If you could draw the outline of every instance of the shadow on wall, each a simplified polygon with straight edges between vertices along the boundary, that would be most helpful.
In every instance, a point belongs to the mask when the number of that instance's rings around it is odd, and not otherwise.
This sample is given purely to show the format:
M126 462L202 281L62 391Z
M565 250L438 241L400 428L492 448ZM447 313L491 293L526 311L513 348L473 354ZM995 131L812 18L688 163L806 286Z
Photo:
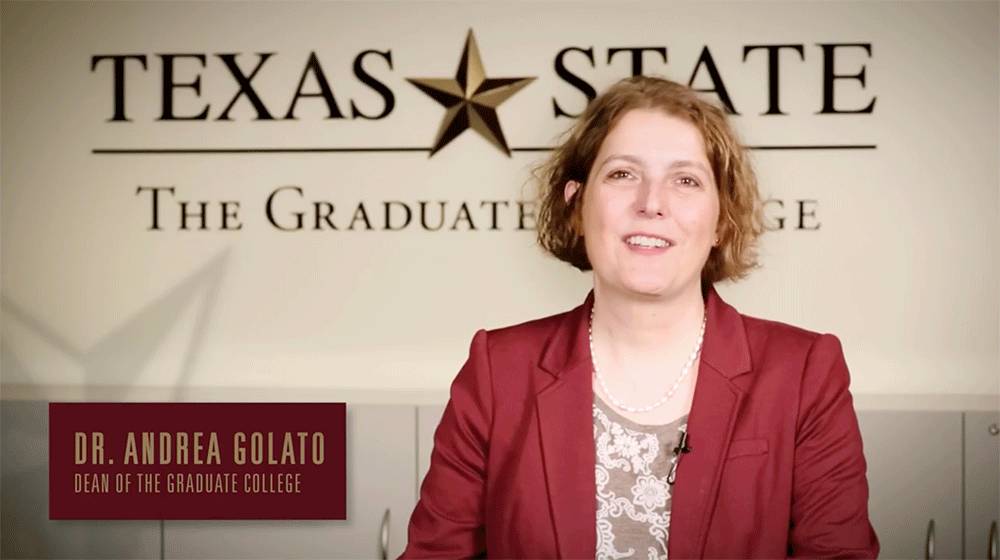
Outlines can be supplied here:
M2 435L0 447L0 558L161 558L162 523L158 521L54 521L48 519L48 403L43 401L1 401ZM217 302L222 279L227 268L229 253L228 249L212 259L162 296L144 307L92 347L83 351L75 347L59 334L58 325L46 325L5 296L0 303L4 320L18 322L40 339L50 351L80 366L84 376L71 380L81 385L81 395L87 401L96 385L110 386L121 392L104 398L126 400L138 372L143 370L157 350L167 339L185 310L202 295L188 345L174 385L173 400L182 400L197 360L207 325ZM0 365L5 381L33 385L37 368L32 356L16 356L10 349L12 336L4 336L0 341Z
M121 387L121 394L103 398L124 399L135 384L136 375L144 369L158 348L164 344L184 312L200 295L205 294L198 308L188 347L174 384L174 399L180 399L191 378L203 341L205 330L218 300L221 281L227 269L230 250L226 249L156 300L149 303L88 350L77 349L58 332L58 326L45 324L5 296L0 303L5 322L12 319L22 324L45 343L51 350L79 365L83 371L83 378L79 380L85 401L92 397L92 388L97 385ZM34 365L18 358L9 350L10 337L5 336L0 342L0 364L6 382L32 385Z

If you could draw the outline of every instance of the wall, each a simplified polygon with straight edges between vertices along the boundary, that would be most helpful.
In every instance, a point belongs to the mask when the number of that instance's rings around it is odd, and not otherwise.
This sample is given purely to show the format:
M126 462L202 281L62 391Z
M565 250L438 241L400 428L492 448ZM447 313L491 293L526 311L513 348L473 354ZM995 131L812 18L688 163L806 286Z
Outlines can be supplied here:
M1000 237L997 2L926 2L531 4L481 3L5 3L2 7L2 379L5 398L178 398L255 388L303 398L316 390L445 390L463 360L475 328L507 325L568 309L583 301L592 279L536 249L529 215L521 219L518 202L531 200L530 171L556 139L573 121L553 108L578 114L586 96L556 69L562 50L564 71L599 91L632 71L629 51L609 56L610 48L665 47L643 54L644 71L709 89L722 83L737 113L733 120L752 151L772 228L762 239L762 268L744 282L717 286L725 299L744 312L840 336L858 395L995 395L1000 392L1000 293L997 242ZM453 76L470 28L476 37L487 77L535 77L496 110L511 155L469 130L429 157L445 109L405 79ZM421 229L418 215L400 231L385 231L383 211L388 200L419 210L419 201L446 202L446 224L439 232ZM284 228L316 202L333 204L335 230L314 231L311 216L300 231L283 231L266 219L267 198L286 185L302 189L276 194L272 215ZM225 121L218 119L240 88L219 53L233 53L242 72L250 75L262 52L272 52L250 83L273 120L260 117L247 95L236 100ZM174 60L175 82L201 85L173 88L174 115L196 115L208 105L206 120L164 120L162 53L205 55ZM101 149L376 148L383 150L280 153L101 153ZM114 60L93 61L96 55L146 55L146 69L130 59L123 75L125 121L115 119ZM770 114L767 52L748 45L802 45L780 51L777 86L782 115ZM323 97L299 97L292 120L285 118L295 94L321 91L309 54L313 52L344 118L332 118ZM208 230L179 230L179 200L208 203ZM386 96L358 77L354 60L361 56L363 71L392 94L393 107L382 119L352 118L352 106L370 117L386 111ZM824 74L855 75L864 70L864 79L836 78L831 89L834 109L871 112L824 114ZM237 201L240 230L220 231L221 201ZM160 200L159 230L152 229L151 186L174 187L175 197ZM373 230L351 220L363 203ZM715 81L703 58L706 45L718 73ZM403 207L394 205L391 225L401 223ZM499 201L496 230L488 201ZM824 48L833 52L833 67L824 67ZM464 201L475 229L459 213Z

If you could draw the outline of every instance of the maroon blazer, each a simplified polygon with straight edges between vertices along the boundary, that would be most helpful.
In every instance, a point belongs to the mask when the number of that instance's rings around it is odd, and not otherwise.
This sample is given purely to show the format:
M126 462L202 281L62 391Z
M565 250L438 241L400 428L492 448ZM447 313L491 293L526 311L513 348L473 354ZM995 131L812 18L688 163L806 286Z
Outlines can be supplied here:
M777 322L741 315L709 286L706 295L707 324L688 427L690 452L681 457L672 496L668 549L670 558L876 557L880 546L868 518L868 488L861 439L849 389L849 374L838 338ZM588 318L594 295L591 291L584 303L571 311L510 327L475 333L469 358L451 385L450 399L435 434L431 463L410 521L407 547L401 557L594 558L596 553L596 492L592 410L592 369L588 343Z

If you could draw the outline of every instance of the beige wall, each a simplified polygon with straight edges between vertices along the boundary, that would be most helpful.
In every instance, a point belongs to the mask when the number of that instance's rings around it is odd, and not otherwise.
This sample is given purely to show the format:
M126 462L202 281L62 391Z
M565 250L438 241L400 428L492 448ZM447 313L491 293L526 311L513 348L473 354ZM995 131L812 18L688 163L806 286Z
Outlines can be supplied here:
M741 284L718 286L723 296L743 312L838 335L844 344L856 394L997 394L1000 371L998 68L997 2L597 4L549 3L176 3L5 3L2 9L2 380L5 387L132 387L132 397L149 388L268 387L309 394L308 389L445 389L461 364L475 328L501 326L568 309L583 300L591 278L540 254L529 231L515 231L516 212L507 210L501 231L486 231L481 201L523 199L529 169L544 154L516 151L510 159L469 130L429 160L426 153L197 155L99 155L93 148L298 146L431 146L444 110L404 78L453 76L468 28L474 30L489 77L532 76L538 79L500 106L499 119L511 147L545 146L572 121L553 117L552 98L568 110L579 111L585 99L553 71L553 58L565 46L594 47L596 68L577 55L566 58L573 71L600 89L629 73L626 53L605 64L611 47L667 46L668 64L648 54L646 71L686 81L704 44L709 46L740 116L734 120L748 144L875 144L876 150L754 151L763 195L783 200L789 213L797 199L815 199L819 231L774 230L763 237L763 268ZM233 107L232 122L159 122L161 64L155 53L207 53L207 67L178 61L178 82L202 75L201 99L185 88L176 91L178 113L195 113L207 102L213 120L238 89L215 52L237 52L244 71L253 68L256 52L275 52L252 84L277 117L284 115L311 50L316 52L343 112L353 100L370 114L381 109L381 98L352 75L353 57L365 49L392 50L393 69L375 57L365 67L394 92L396 107L385 120L327 120L318 99L301 99L296 121L256 122L246 98ZM384 200L448 200L452 208L469 201L481 231L277 231L263 216L267 195L284 184L301 186L306 199L333 201L341 228L361 200L378 223ZM171 185L187 200L240 201L241 231L149 231L150 201L135 194L139 185ZM837 104L853 108L878 98L872 115L820 115L823 62L819 43L872 43L871 58L858 48L838 52L837 71L846 75L866 66L866 87L848 79L837 83ZM802 43L806 58L782 54L781 105L787 116L760 116L767 106L765 53L742 56L745 44ZM130 63L126 80L128 123L112 122L111 62L91 71L92 55L146 53L147 72Z

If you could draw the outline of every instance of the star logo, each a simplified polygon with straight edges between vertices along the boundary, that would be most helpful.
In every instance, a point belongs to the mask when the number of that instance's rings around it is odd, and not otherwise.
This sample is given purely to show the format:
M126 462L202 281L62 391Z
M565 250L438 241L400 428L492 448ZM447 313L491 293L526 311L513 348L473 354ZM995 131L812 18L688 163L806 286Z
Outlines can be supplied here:
M470 127L510 157L511 153L501 128L496 112L497 107L535 79L534 77L508 78L486 78L478 47L472 30L470 28L459 63L455 78L407 78L408 81L440 104L445 107L446 111L430 154L432 156Z

